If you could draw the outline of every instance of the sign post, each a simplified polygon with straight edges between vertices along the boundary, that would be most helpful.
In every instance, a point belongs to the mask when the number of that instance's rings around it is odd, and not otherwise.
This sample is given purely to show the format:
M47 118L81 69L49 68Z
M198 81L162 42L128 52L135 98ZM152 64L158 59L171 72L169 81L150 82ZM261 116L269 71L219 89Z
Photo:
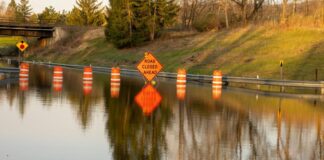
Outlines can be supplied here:
M280 68L281 80L283 80L283 66L284 62L282 59L280 62ZM282 86L281 85L280 92L283 92L284 91L284 87Z
M28 48L28 44L26 42L22 41L20 43L19 41L16 45L20 52L19 53L19 63L21 60L21 53L23 56L24 51Z
M153 87L152 82L153 80L162 69L163 67L161 63L156 59L152 53L148 52L146 52L143 60L138 63L137 68L140 73L141 73L148 83L145 85L143 89L139 92L135 98L136 103L142 108L144 115L149 116L159 105L161 103L162 97L158 91Z
M146 52L144 58L137 66L138 71L141 73L148 82L151 82L163 68L162 64L156 59L152 53L148 52Z
M281 80L283 80L283 63L284 63L282 59L280 62L280 70Z

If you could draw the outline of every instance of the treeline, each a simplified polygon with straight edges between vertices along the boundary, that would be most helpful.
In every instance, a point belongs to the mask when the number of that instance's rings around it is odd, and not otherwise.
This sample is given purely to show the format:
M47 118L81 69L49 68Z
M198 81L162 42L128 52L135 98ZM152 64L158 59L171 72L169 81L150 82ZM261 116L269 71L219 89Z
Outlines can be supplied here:
M107 11L107 20L108 24L105 31L107 39L114 43L119 48L132 46L141 43L145 41L153 40L160 35L161 32L165 27L170 26L175 23L179 7L174 0L123 0L125 1L117 0L110 0L110 6Z
M0 12L2 19L6 19L10 21L21 22L27 22L45 24L52 23L50 24L73 25L96 26L101 26L105 24L105 19L104 6L102 6L102 3L97 0L76 0L76 4L71 11L56 11L53 6L44 7L46 8L40 13L34 13L30 4L29 0L20 0L18 4L15 0L10 0L10 2L6 8L3 1L1 2L0 7Z
M37 14L33 12L28 0L19 0L18 4L15 0L11 0L7 7L2 0L0 4L0 16L16 21L44 23L52 23L66 25L95 26L105 26L106 38L118 47L129 47L137 45L147 41L152 41L159 37L163 31L167 29L180 30L187 30L206 31L210 30L244 26L250 24L269 24L279 26L301 26L324 27L324 0L109 0L109 6L103 6L100 0L77 0L74 8L70 11L56 11L54 7L50 6L45 8L42 12Z
M189 29L196 29L200 31L203 31L217 28L218 29L241 26L253 23L259 24L270 23L274 25L310 25L318 27L324 25L324 0L180 0L181 8L181 14L182 28Z

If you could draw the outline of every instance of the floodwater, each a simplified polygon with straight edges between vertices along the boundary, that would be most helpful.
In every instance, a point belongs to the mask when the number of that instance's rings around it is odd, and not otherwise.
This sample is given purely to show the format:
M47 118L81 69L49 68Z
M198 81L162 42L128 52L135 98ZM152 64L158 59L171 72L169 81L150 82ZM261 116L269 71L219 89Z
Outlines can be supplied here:
M287 96L265 95L255 92L238 89L228 88L223 89L221 97L213 99L211 85L187 84L186 98L182 100L177 99L176 84L175 80L158 79L155 89L149 91L155 94L155 102L140 103L146 105L157 103L156 107L147 108L139 106L135 99L145 85L142 78L122 77L119 93L111 92L110 77L105 74L95 74L92 89L85 92L83 88L82 71L64 69L64 86L60 89L53 89L52 78L52 68L41 66L31 66L30 71L29 86L19 86L18 81L0 85L0 160L73 160L86 160L93 159L97 160L112 159L124 160L131 159L191 159L195 160L234 159L324 159L324 104L323 100L295 98Z

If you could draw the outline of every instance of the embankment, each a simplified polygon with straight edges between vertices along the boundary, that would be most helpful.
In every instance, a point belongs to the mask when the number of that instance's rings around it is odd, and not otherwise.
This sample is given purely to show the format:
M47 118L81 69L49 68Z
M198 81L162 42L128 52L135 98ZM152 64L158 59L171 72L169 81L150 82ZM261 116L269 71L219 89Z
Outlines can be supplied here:
M154 53L164 66L164 70L174 72L180 67L188 69L189 73L204 74L211 74L214 69L221 69L226 75L237 76L255 77L280 79L280 61L283 60L284 79L305 80L315 80L315 69L319 70L318 80L324 80L324 29L304 28L294 28L286 29L263 27L249 26L247 27L221 31L219 32L213 31L202 33L185 32L167 33L160 39L142 46L125 49L117 49L110 43L106 41L102 28L72 30L68 37L47 48L39 50L31 55L28 59L33 60L50 61L64 63L89 64L105 66L119 66L127 68L135 68L136 64L141 60L145 51L150 51Z

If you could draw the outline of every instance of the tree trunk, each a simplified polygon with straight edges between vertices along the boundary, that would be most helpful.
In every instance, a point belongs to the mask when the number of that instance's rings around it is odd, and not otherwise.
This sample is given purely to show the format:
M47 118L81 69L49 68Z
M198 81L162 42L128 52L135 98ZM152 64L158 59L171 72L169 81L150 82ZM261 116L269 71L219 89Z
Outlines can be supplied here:
M242 15L242 18L243 25L245 25L247 24L247 0L243 0L242 3L241 9L242 13L241 17Z
M129 35L131 42L131 47L132 45L132 33L133 35L132 30L132 16L130 7L130 3L129 0L127 0L126 4L127 2L126 6L127 5L128 18L129 26Z
M324 0L322 0L322 23L324 26Z
M294 0L293 7L293 15L294 17L297 11L297 0Z
M308 16L309 12L309 0L306 0L306 16Z
M188 28L187 24L188 10L188 0L183 0L183 6L182 21L182 25L183 29L187 29Z
M153 12L152 26L150 36L150 40L153 41L154 41L155 37L156 27L156 16L157 4L156 3L158 2L153 2L154 4L153 3L154 7L154 12L153 10L154 14Z
M227 1L229 0L225 0L224 3L224 10L226 25L227 30L229 28L229 24L228 13L228 2Z
M198 1L196 0L194 0L191 4L190 14L188 24L188 28L191 28L192 24L195 20L196 16L197 8Z
M287 20L287 6L288 0L283 0L282 5L282 11L281 20L281 24L286 24Z
M242 16L243 20L243 24L246 25L247 23L247 16L246 13L247 7L246 3L243 7Z

